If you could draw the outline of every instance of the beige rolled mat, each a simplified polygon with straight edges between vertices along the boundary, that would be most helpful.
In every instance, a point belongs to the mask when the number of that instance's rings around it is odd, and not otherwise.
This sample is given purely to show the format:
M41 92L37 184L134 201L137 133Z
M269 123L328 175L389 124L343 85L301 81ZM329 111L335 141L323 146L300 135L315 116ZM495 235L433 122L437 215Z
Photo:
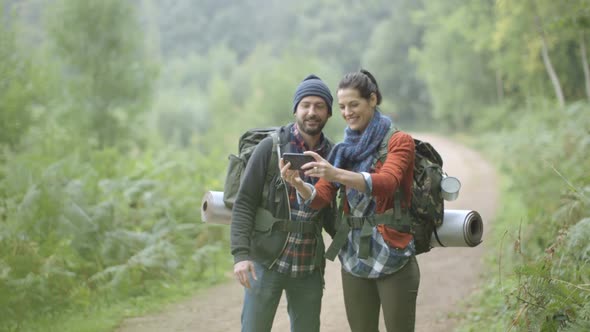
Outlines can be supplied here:
M202 222L230 225L231 221L231 215L232 211L226 207L223 201L223 192L217 191L207 191L204 195L201 206L201 218Z
M483 222L481 216L477 211L471 210L455 210L445 209L442 225L437 228L431 239L431 247L473 247L482 242L483 228Z
M477 211L471 210L453 210L445 209L442 225L438 227L431 240L431 247L472 247L476 246L480 243L483 233L483 224L481 216ZM223 192L217 191L207 191L203 197L201 207L201 218L203 222L229 225L231 222L231 210L224 205L223 198Z

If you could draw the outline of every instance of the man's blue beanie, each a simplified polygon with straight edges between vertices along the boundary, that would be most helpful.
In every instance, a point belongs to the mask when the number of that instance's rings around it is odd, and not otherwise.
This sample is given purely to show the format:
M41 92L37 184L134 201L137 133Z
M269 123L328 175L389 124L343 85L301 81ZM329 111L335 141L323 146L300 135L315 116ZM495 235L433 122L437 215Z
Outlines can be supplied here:
M332 113L332 108L333 98L330 90L328 87L318 76L311 74L304 79L298 86L295 92L293 102L293 112L295 112L299 103L304 97L309 96L317 96L323 98L327 105L330 116Z

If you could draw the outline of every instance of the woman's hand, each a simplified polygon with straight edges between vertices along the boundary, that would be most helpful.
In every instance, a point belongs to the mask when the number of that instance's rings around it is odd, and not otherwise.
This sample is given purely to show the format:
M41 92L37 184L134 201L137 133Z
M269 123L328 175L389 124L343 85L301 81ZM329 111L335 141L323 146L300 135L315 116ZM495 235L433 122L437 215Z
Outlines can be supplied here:
M315 160L314 162L310 162L303 165L302 169L305 175L318 178L323 178L328 181L332 182L336 180L337 170L336 168L318 154L312 151L305 151L304 154L312 156Z
M327 173L326 170L333 167L316 153L312 152L304 152L314 157L315 161L313 162L309 162L303 165L301 170L294 170L290 169L291 164L287 161L286 165L282 157L279 161L280 173L282 178L288 183L296 189L299 194L304 200L308 200L311 196L313 192L313 188L302 180L299 172L304 171L304 175L318 178Z
M311 151L305 151L304 154L313 156L312 157L316 160L302 165L302 169L305 175L318 178L322 178L330 182L336 182L359 191L364 192L366 189L366 183L364 177L361 173L350 171L343 169L337 168L332 165L326 160L316 153ZM306 197L303 194L302 197ZM298 189L300 193L302 192Z

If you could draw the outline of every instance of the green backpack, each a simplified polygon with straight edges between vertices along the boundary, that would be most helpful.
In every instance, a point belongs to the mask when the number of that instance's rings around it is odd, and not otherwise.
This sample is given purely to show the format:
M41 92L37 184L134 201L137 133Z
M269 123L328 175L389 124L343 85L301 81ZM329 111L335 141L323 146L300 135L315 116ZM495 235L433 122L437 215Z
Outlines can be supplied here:
M271 186L276 185L272 180L279 173L278 164L280 148L287 144L287 138L281 135L281 127L269 127L267 128L261 128L251 129L247 131L240 137L238 147L238 154L230 154L228 158L229 162L225 179L223 199L225 206L232 209L237 196L247 163L256 147L261 141L269 136L273 138L273 143L271 156L266 174L262 195L264 201L268 198L271 192ZM261 207L258 207L255 228L260 231L266 231L271 228L289 232L312 232L316 233L321 232L321 228L315 223L304 222L287 219L283 220L275 218L269 211ZM325 211L322 219L325 224L332 225L335 218L335 210ZM280 205L282 200L287 200L289 196L281 194L277 195L276 190L272 190L275 194L274 201ZM326 138L331 149L332 142ZM324 226L327 230L331 226ZM321 253L325 252L322 246ZM323 247L323 242L317 242L322 244Z
M410 214L412 218L412 230L415 240L416 254L429 252L431 248L431 239L433 235L441 246L443 246L438 237L437 231L437 227L443 224L444 210L444 200L442 196L441 185L441 181L444 176L442 159L438 152L428 143L414 138L415 146L415 155L414 178L412 190L413 193L410 210Z
M436 228L442 224L444 213L444 200L442 196L440 183L444 175L443 168L443 161L439 153L433 148L431 144L414 138L415 148L415 159L412 192L411 206L409 211L401 211L404 213L409 213L411 223L410 230L414 237L416 250L416 254L429 252L432 247L430 244L433 234L441 245L440 241L436 232ZM398 129L392 128L380 146L378 160L384 161L387 156L389 139ZM401 192L398 188L394 202L396 209L400 209Z
M273 137L273 147L268 169L266 176L263 194L265 198L268 194L268 184L272 178L278 171L278 151L277 149L280 143L279 131L281 127L270 127L266 128L257 128L248 130L240 137L238 147L238 155L230 154L228 158L229 160L224 186L224 192L223 199L225 206L231 209L235 201L243 176L244 171L249 160L256 146L264 139L269 136Z

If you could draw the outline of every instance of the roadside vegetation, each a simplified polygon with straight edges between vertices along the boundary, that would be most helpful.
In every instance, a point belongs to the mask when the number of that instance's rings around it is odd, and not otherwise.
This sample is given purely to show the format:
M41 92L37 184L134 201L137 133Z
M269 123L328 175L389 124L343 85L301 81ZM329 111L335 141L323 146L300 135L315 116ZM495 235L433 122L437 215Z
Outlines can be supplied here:
M588 171L590 160L588 153L590 146L590 105L586 103L574 103L563 109L539 105L530 109L513 128L498 128L497 132L483 135L475 140L475 146L495 161L503 176L500 205L486 242L490 249L486 258L485 276L477 295L465 303L467 311L461 316L464 320L461 331L584 331L590 329L590 228L590 178Z

